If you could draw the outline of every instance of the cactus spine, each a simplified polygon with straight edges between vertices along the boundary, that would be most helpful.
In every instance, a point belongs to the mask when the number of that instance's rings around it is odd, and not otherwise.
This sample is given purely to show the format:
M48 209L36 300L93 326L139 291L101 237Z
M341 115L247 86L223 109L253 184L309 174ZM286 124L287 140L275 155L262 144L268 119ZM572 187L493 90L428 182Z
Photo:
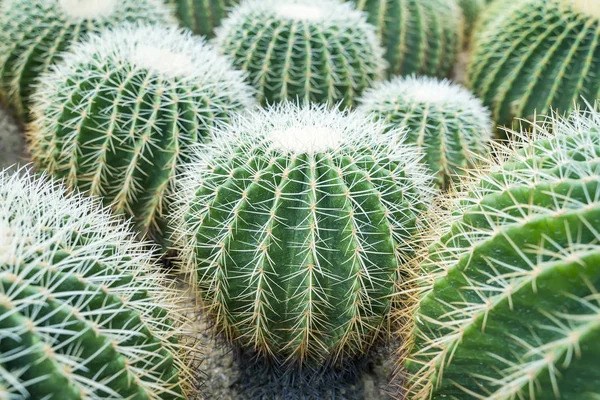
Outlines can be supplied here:
M489 111L467 90L446 80L440 81L435 78L422 77L418 78L414 77L398 77L389 82L382 83L367 92L360 102L359 110L396 127L407 128L406 141L423 149L425 154L425 162L436 177L437 185L447 189L455 177L463 174L466 169L474 167L480 158L488 154L488 144L491 136L492 126Z
M214 35L214 29L220 25L222 19L226 17L230 7L239 2L239 0L168 0L176 7L176 14L181 24L191 29L194 33L210 37Z
M172 21L170 9L158 0L13 0L0 2L0 95L4 103L8 104L22 119L29 120L30 97L33 93L36 80L43 73L50 70L52 65L62 57L62 53L71 49L74 44L81 41L90 35L108 28L113 28L125 22L166 23Z
M261 104L273 103L285 100L322 103L331 105L352 106L362 91L382 76L384 66L383 53L372 26L367 23L363 15L348 4L342 4L335 0L246 0L235 8L217 31L217 42L221 52L232 57L235 66L249 73L249 81L256 86Z
M182 266L199 290L206 310L229 339L265 355L297 365L318 366L363 353L385 329L399 276L419 242L417 225L421 214L428 206L430 195L429 177L419 163L417 149L396 143L397 132L384 133L385 125L368 119L357 113L348 114L314 105L299 108L294 105L284 104L237 120L223 129L209 148L199 152L197 161L190 165L176 193L178 200L173 224L183 261Z
M25 170L26 174L0 172L0 399L58 399L62 400L135 398L140 400L184 398L184 379L187 375L176 336L178 328L171 327L174 291L160 285L162 278L157 272L158 267L143 244L135 242L126 224L113 218L93 201L77 195L67 195L66 190L45 178L35 179Z
M546 126L536 127L530 140L525 133L517 136L524 141L521 148L498 148L503 161L494 165L451 203L438 239L431 249L426 268L425 288L415 313L416 324L413 353L407 365L410 398L419 399L474 398L500 399L591 399L600 397L600 371L596 368L600 349L600 311L598 293L600 286L600 235L597 228L600 220L600 113L576 114L568 121L556 117Z
M475 36L472 59L469 69L469 81L473 90L492 111L493 117L498 124L510 126L515 118L531 118L536 114L545 114L552 108L564 114L572 109L575 102L584 107L586 101L593 102L600 97L600 30L600 18L597 1L577 0L528 0L523 2L511 1L494 11L494 18L481 25Z
M414 74L444 77L448 76L452 69L462 45L462 38L463 26L460 8L455 0L352 0L359 10L365 10L368 14L368 20L377 27L377 34L386 49L385 55L389 64L388 75L407 75Z
M190 145L207 140L216 122L229 120L231 114L252 104L253 90L244 83L244 74L232 69L229 61L220 56L199 37L170 28L126 26L98 36L79 46L51 73L44 75L33 111L36 118L27 131L35 164L56 176L66 178L67 184L100 196L117 212L133 216L140 231L152 233L157 240L161 240L163 217L168 210L168 196L174 186L176 173L189 154Z

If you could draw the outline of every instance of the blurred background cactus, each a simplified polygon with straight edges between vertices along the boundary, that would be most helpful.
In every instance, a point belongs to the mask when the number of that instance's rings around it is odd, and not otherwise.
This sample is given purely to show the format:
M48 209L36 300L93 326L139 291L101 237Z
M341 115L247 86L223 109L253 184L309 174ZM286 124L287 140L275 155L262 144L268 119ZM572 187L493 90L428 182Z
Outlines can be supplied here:
M41 74L50 70L52 65L60 59L63 52L70 50L75 43L83 41L90 35L126 22L163 23L174 22L170 9L159 0L12 0L0 2L0 97L21 119L29 120L30 99L37 79Z
M196 34L212 37L214 34L214 29L220 25L221 21L227 14L230 8L235 4L239 3L239 0L167 0L167 2L173 5L176 11L176 15L182 25L190 29Z

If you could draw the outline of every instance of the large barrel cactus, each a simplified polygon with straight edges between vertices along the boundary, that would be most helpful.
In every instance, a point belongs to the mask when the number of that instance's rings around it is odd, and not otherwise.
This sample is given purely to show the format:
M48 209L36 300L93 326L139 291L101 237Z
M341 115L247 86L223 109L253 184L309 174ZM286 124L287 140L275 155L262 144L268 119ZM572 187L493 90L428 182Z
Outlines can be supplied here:
M368 91L361 100L360 111L371 114L374 118L382 120L394 127L403 127L407 129L406 141L423 149L426 155L424 160L436 178L438 186L446 188L469 168L475 167L479 158L487 155L492 129L492 123L489 111L467 90L446 80L441 81L435 78L423 77L398 77L389 82L383 83Z
M170 9L159 0L12 0L0 2L0 96L22 118L28 121L29 115L30 100L37 78L61 58L64 51L70 50L75 43L85 40L88 36L108 28L113 28L125 22L164 23L173 21Z
M168 0L169 3L173 4L176 10L176 14L181 24L191 29L194 33L210 37L214 35L214 29L220 25L221 21L227 14L230 8L240 0Z
M253 89L244 83L244 74L232 69L229 61L220 56L199 37L170 28L126 26L97 36L79 46L52 72L44 75L33 109L35 119L28 131L34 163L58 177L65 178L67 184L100 196L117 212L133 216L140 231L151 233L160 241L162 229L161 222L168 208L168 196L173 187L177 170L188 157L190 146L208 139L215 124L220 121L227 121L234 112L241 110L252 103Z
M429 258L425 264L426 282L415 316L416 330L411 358L407 366L410 399L486 398L490 399L595 399L600 397L600 371L597 367L600 354L600 232L600 114L574 115L570 120L553 119L546 128L536 128L531 139L519 135L524 142L517 148L499 148L503 161L492 166L489 171L449 204L450 214L445 216L439 239L432 247Z
M494 10L491 17L484 16L485 23L481 24L475 34L472 58L468 73L468 79L473 90L492 111L493 117L498 124L511 126L516 118L528 118L533 119L534 115L546 114L552 108L566 114L577 103L584 107L586 101L592 103L600 97L600 8L596 0L534 0L516 1L512 1L492 3Z
M372 26L366 22L364 15L349 4L341 3L337 0L246 0L234 9L218 31L216 40L222 53L231 56L236 67L249 72L249 81L258 89L259 99L262 104L279 102L287 99L295 101L325 103L330 105L352 106L357 97L374 81L381 78L385 64L383 53Z
M148 400L184 398L185 365L172 321L175 292L163 286L159 269L144 244L135 242L126 224L113 218L94 201L77 195L66 195L66 189L44 178L33 179L27 170L11 174L0 171L0 399L17 399L80 400L85 399L131 399Z
M279 361L318 367L363 353L387 326L391 306L405 267L419 243L420 214L427 209L432 188L415 148L396 143L397 132L384 133L385 125L368 119L357 113L348 114L313 105L302 108L286 104L241 118L223 129L214 143L199 151L197 161L189 166L176 194L178 200L173 222L183 267L200 293L205 309L228 339Z
M377 34L385 48L385 55L389 64L388 75L403 75L418 74L444 77L448 76L454 65L462 45L463 21L460 6L453 0L352 0L358 9L368 12L368 20L377 27Z

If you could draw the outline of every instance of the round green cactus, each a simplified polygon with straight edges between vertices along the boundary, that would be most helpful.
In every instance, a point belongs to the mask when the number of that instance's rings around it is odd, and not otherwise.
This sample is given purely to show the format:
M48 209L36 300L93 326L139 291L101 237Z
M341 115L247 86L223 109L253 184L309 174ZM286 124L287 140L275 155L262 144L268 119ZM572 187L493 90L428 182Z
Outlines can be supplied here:
M371 121L360 114L326 110L326 106L298 106L285 103L271 109L240 118L220 132L216 140L198 153L196 162L190 165L176 192L177 205L173 220L177 246L182 256L182 269L192 277L192 285L198 288L206 310L229 340L278 361L318 368L364 352L387 326L391 304L403 271L419 242L420 214L427 208L433 190L415 148L397 143L395 131L385 133L385 124Z
M501 125L511 126L516 118L526 118L533 119L534 115L546 114L552 108L562 113L568 113L577 102L584 107L585 101L593 102L600 97L600 62L600 8L596 0L525 0L493 3L497 8L492 18L487 18L485 23L480 25L475 34L472 58L468 73L471 88L491 110L495 121Z
M600 397L600 372L597 361L600 356L600 312L598 293L600 286L600 177L600 113L578 114L566 120L556 117L546 126L536 126L531 139L524 133L517 136L525 142L510 148L498 147L503 161L494 165L448 205L449 215L443 215L441 232L426 261L423 291L414 316L416 324L412 353L406 367L411 398L418 399L476 398L497 399L594 399Z
M146 244L135 242L127 224L112 217L94 201L78 195L66 195L66 189L45 178L36 179L26 170L11 174L0 171L0 399L131 399L148 400L184 398L188 373L177 337L178 328L173 328L173 311L177 292L161 285L163 278Z
M252 104L253 89L244 83L244 73L233 70L230 63L199 37L171 28L125 26L97 36L79 46L52 72L44 75L32 109L35 119L28 129L32 157L36 165L57 177L66 178L66 183L104 198L106 204L111 204L114 211L132 216L141 231L153 234L157 240L161 240L163 216L168 212L168 196L174 186L176 173L189 154L191 145L208 139L216 123L229 120L232 114Z
M414 74L447 77L451 71L462 47L463 22L460 8L455 0L352 0L358 9L366 11L370 22L377 27L377 34L385 48L385 55L389 64L388 75L407 75Z
M466 169L476 166L478 159L488 154L488 145L491 137L492 125L489 111L467 90L446 80L440 81L435 78L421 77L398 77L389 82L385 82L366 92L360 103L359 110L387 123L394 127L407 127L406 141L423 149L426 155L424 160L436 178L438 186L447 189L455 178L462 174Z
M168 2L174 5L176 10L176 14L181 24L191 29L194 33L210 37L214 35L214 29L220 25L222 19L225 18L230 8L240 0L168 0Z
M263 104L280 102L287 99L294 101L325 103L331 105L352 106L363 90L382 77L385 64L383 53L372 26L367 23L363 14L353 9L351 5L340 3L336 0L246 0L233 10L217 31L216 41L221 52L232 57L235 67L249 72L249 81L258 89L259 101Z
M159 0L13 0L0 2L0 96L22 119L29 120L30 97L34 90L35 83L41 74L50 70L52 65L62 57L62 53L71 49L74 44L87 38L89 34L93 34L126 22L165 23L174 21L170 9Z

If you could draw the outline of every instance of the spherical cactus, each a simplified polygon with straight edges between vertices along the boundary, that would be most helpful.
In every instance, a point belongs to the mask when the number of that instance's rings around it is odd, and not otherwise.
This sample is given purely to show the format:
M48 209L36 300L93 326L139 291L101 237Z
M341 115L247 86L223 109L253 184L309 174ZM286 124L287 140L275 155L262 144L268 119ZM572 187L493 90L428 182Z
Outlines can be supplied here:
M600 97L600 62L600 8L596 0L526 0L493 3L499 8L475 34L472 58L468 73L471 87L490 109L496 122L510 127L515 118L531 118L535 115L545 114L552 108L566 114L576 104L585 105L585 101L593 102Z
M350 4L342 4L335 0L246 0L235 8L217 31L217 42L221 52L232 57L235 66L249 73L249 80L258 90L260 102L264 104L279 102L287 99L295 101L325 103L331 105L352 106L357 97L374 81L381 78L385 64L383 54L372 26L367 23L363 14L353 9Z
M87 38L89 34L97 33L107 28L111 28L128 21L140 21L148 23L165 23L173 21L170 9L159 0L13 0L0 2L0 96L22 119L29 120L30 97L37 78L61 58L63 52L71 49L74 44Z
M448 205L451 213L443 216L440 237L432 247L427 261L424 290L415 313L416 325L412 354L407 366L410 399L484 398L489 399L589 399L600 397L600 371L597 366L600 349L600 309L598 305L598 292L600 288L600 177L600 113L589 115L578 115L569 120L554 119L546 128L536 128L531 139L518 135L524 142L521 148L499 148L503 161L495 165Z
M98 36L79 46L52 72L44 75L32 109L35 120L27 130L34 162L54 175L66 179L67 184L103 197L117 212L133 216L140 231L151 233L160 241L163 217L168 211L168 195L174 186L176 173L189 154L191 145L207 139L216 123L229 120L232 114L252 104L253 89L245 84L243 73L233 70L230 63L198 37L170 28L125 26Z
M193 30L194 33L206 36L213 36L215 28L219 26L222 20L227 14L230 8L240 0L167 0L175 6L177 16L181 24Z
M177 342L177 328L172 327L175 291L161 285L162 276L157 272L159 268L143 243L135 242L126 224L112 217L94 201L77 195L67 195L64 188L45 178L33 179L27 170L11 174L0 171L0 398L5 399L165 399L184 398L185 364L181 346Z
M488 144L491 137L492 124L488 110L467 90L446 80L440 81L434 78L422 77L394 78L365 93L361 101L360 111L368 113L394 127L407 127L406 141L423 149L426 155L424 160L437 179L437 184L443 188L448 188L452 181L467 169L475 166L480 158L488 154Z
M189 273L199 292L206 310L226 337L277 361L284 360L293 365L320 366L363 353L387 326L391 303L405 265L419 243L420 214L427 208L432 190L416 149L396 142L397 132L384 133L385 125L368 119L357 113L348 114L313 105L300 108L288 103L238 119L219 133L219 138L198 154L196 162L190 165L176 193L177 205L173 223L182 260L182 269Z
M389 63L388 75L406 75L415 74L445 77L450 73L461 49L463 28L461 10L455 0L352 0L358 9L366 11L368 15L368 20L377 27L377 34L384 45L386 58Z

